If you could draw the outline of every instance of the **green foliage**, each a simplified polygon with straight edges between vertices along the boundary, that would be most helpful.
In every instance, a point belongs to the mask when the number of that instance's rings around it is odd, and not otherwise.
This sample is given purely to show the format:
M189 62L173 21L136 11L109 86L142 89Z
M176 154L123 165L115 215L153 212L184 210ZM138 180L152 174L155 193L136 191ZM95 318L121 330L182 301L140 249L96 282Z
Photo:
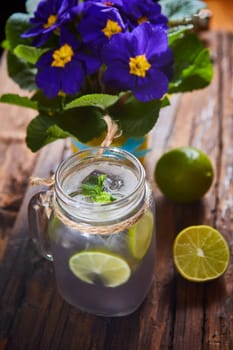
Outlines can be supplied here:
M34 64L38 61L39 57L45 52L48 50L46 49L41 49L34 47L26 45L17 45L15 49L14 48L14 53L17 57L22 59L29 63Z
M53 120L53 119L41 114L42 115L39 115L31 121L27 128L27 132L26 141L27 146L34 152L38 151L39 149L49 143L61 138L65 138L71 136L66 132L59 128Z
M191 33L189 33L176 40L172 43L171 47L174 53L175 58L174 69L174 75L173 79L170 84L169 93L191 91L195 89L200 89L206 87L211 81L213 74L213 68L209 51L203 44L197 36Z
M193 25L189 24L190 25L179 25L170 29L169 28L168 37L169 46L170 46L177 40L182 37L182 35L189 31L191 31L193 29Z
M201 9L206 8L206 4L204 1L194 0L196 1L190 0L160 0L159 3L161 4L162 8L162 12L168 17L170 22L182 22L185 18L189 18L198 13Z
M10 51L8 51L7 56L7 61L8 73L11 78L18 84L21 89L26 89L24 90L32 91L36 89L35 80L35 76L36 70L33 65L30 64L22 60L17 57Z
M103 110L104 110L115 103L118 99L119 98L117 95L99 94L88 94L77 98L65 105L64 109L69 109L77 107L91 106L99 108Z
M20 86L20 88L32 91L36 89L35 82L34 82L36 70L34 66L21 58L25 57L18 57L14 54L14 50L18 51L17 47L28 45L29 41L21 38L22 33L29 28L29 15L22 13L15 13L9 17L6 23L5 29L6 35L6 39L4 45L8 50L7 61L8 73L11 78Z
M22 96L20 96L17 94L5 94L1 96L0 97L0 102L5 103L17 105L19 106L33 109L38 110L38 104L36 101L32 101L30 98Z
M33 14L36 9L38 5L41 0L27 0L25 6L26 4L26 9L29 14Z
M144 103L137 100L132 96L123 103L120 101L115 105L109 108L109 113L113 119L114 119L118 122L123 133L127 137L139 137L144 135L150 131L156 122L159 115L159 112L162 106L163 102L162 100L155 100L148 102Z
M9 17L6 23L5 29L6 39L8 41L10 49L13 50L17 45L24 44L28 44L28 40L21 38L21 34L27 30L30 26L29 21L30 16L26 14L22 13L15 13Z
M111 202L115 200L115 199L111 194L111 193L105 191L104 184L104 179L105 181L107 175L106 174L102 174L97 177L97 176L90 175L85 183L82 184L82 194L89 197L93 202L104 203Z
M99 137L106 129L106 125L103 119L103 114L97 108L91 107L81 107L79 108L74 108L70 110L58 112L53 115L53 120L56 121L57 125L64 130L68 132L77 138L82 142L86 143L96 137Z

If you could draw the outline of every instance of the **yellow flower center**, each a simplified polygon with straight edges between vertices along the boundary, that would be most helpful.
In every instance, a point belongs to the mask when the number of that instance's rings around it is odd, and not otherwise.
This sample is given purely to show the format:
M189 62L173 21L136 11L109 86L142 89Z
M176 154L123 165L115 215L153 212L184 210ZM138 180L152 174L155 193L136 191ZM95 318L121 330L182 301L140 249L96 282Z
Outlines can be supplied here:
M102 29L102 31L105 35L106 36L110 39L112 36L112 35L122 32L122 28L120 26L116 21L111 21L113 20L108 19L106 25L104 29Z
M48 18L47 23L46 23L42 26L47 29L48 28L52 26L57 20L57 15L50 15Z
M148 18L145 16L143 16L137 20L138 24L141 24L148 21Z
M130 74L133 74L140 77L144 77L146 76L146 72L150 69L151 65L147 60L145 54L134 57L130 57L129 65L130 69Z
M51 66L54 67L63 67L69 62L70 62L74 53L71 46L67 44L65 44L59 49L54 51L53 56L53 60Z
M109 1L107 1L103 3L107 6L113 6L113 3Z

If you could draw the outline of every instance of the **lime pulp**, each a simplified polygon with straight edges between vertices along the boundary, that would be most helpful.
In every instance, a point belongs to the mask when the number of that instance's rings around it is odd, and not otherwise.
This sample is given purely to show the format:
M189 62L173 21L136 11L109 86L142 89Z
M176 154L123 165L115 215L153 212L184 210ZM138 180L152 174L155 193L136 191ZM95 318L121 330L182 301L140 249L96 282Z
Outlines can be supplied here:
M205 225L189 226L181 231L177 236L174 242L173 249L173 257L175 266L178 272L186 279L191 281L202 282L218 278L225 272L229 263L230 253L228 244L222 234L211 226Z
M73 274L84 282L91 284L95 283L96 279L101 280L105 287L116 287L121 285L128 281L129 277L130 279L131 272L130 268L127 262L121 257L117 255L112 254L108 252L94 251L84 251L79 252L70 257L69 262L69 267Z
M144 215L140 218L138 222L129 229L128 233L129 245L129 249L134 258L138 259L138 260L142 259L145 255L151 243L153 231L154 222L153 217L151 210L147 210Z

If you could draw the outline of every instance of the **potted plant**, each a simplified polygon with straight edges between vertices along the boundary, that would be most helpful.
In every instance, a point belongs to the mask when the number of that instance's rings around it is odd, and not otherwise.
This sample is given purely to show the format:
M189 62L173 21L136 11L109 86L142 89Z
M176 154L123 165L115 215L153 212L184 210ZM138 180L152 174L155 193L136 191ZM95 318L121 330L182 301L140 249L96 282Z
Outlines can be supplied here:
M9 76L22 88L22 95L9 93L0 96L0 102L19 105L37 110L39 114L28 124L26 140L27 146L34 152L51 142L61 138L71 137L78 142L78 147L101 143L106 133L106 123L103 116L108 115L115 123L122 136L120 142L137 156L143 155L146 150L140 151L140 147L144 144L145 137L155 124L161 109L169 104L169 98L171 94L190 91L203 88L209 85L213 72L209 49L202 43L194 24L194 16L207 5L202 1L164 0L157 1L149 0L113 0L109 1L99 0L27 0L26 5L27 13L16 13L10 16L6 23L6 38L2 45L7 51L7 64ZM23 90L29 91L30 95L23 96Z

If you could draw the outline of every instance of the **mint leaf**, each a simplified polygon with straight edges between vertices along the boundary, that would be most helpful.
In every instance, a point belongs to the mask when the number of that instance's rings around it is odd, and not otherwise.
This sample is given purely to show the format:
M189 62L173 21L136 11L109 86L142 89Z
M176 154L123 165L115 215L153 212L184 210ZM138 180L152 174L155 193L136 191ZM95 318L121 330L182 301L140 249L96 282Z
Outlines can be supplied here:
M114 201L115 199L111 194L111 193L105 191L104 188L104 181L107 175L106 174L102 174L97 177L92 175L89 176L86 182L82 184L82 194L89 197L94 202L105 203Z
M111 202L115 200L113 196L109 193L104 191L102 192L95 196L95 197L94 201L97 202L102 203L106 203Z

